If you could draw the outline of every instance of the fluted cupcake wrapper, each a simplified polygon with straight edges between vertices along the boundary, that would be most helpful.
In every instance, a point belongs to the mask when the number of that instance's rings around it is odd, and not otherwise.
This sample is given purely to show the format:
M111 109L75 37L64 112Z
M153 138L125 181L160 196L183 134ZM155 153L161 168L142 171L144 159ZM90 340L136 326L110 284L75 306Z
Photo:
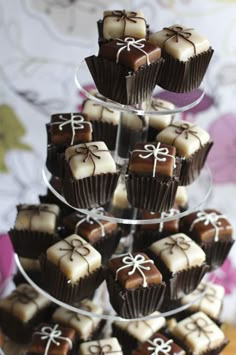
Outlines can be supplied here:
M47 151L46 166L49 172L53 175L57 177L62 177L62 156L64 156L64 148L61 149L57 149L59 148L52 144L47 146Z
M151 177L139 176L131 174L126 176L127 197L130 203L134 207L155 212L160 212L167 211L173 206L177 189L179 182L178 178L175 177L167 179L159 177Z
M120 229L118 230L108 234L101 238L93 244L93 246L102 256L102 262L105 263L108 261L108 260L112 255L116 249L118 245L122 235L122 233Z
M114 276L109 272L108 272L106 280L111 304L119 316L123 318L130 319L148 315L159 309L162 303L164 298L165 288L166 287L165 283L161 283L156 285L149 285L146 287L140 287L136 289L129 290L121 288L118 282L114 280Z
M35 231L29 230L20 230L12 229L8 232L15 251L19 256L27 258L36 259L40 254L44 252L52 245L61 239L56 234L52 234L44 232Z
M144 231L136 231L133 236L133 251L142 251L149 247L151 244L159 240L160 240L161 237L158 231L158 230L153 231L146 230L142 230Z
M161 58L156 62L149 65L142 66L138 71L130 73L130 70L119 64L117 64L102 57L90 56L85 59L98 91L103 95L108 98L122 104L131 105L138 104L150 98L154 89L164 60Z
M199 87L203 79L205 74L214 51L211 47L208 50L204 52L194 56L190 58L186 61L180 61L174 58L170 55L164 50L162 50L162 55L165 60L164 64L162 68L161 73L157 80L157 85L169 91L181 93L189 92Z
M65 160L64 165L64 175L62 181L62 187L64 196L68 203L77 208L93 208L98 207L107 203L111 199L117 184L119 176L119 172L115 173L109 173L96 175L81 179L77 180L74 179L68 166L67 162Z
M103 281L104 279L104 269L101 267L94 271L89 274L89 275L79 279L77 283L69 283L67 277L60 271L59 267L48 260L45 254L41 254L39 258L41 267L42 280L44 281L44 285L45 290L49 292L52 296L66 303L71 304L78 302L85 298L90 297Z
M206 261L209 266L211 271L216 269L222 265L227 257L235 241L234 240L228 241L220 240L216 242L215 241L207 243L202 243L201 246L202 248L206 254Z
M213 145L213 144L212 140L200 148L190 157L182 160L181 170L180 175L180 184L181 186L185 186L190 184L195 181L198 176L199 176L207 158L209 152Z
M111 123L101 121L97 121L93 120L95 121L89 121L92 123L93 129L92 135L93 139L93 141L103 141L107 144L108 149L112 151L115 150L116 140L118 125L115 125Z

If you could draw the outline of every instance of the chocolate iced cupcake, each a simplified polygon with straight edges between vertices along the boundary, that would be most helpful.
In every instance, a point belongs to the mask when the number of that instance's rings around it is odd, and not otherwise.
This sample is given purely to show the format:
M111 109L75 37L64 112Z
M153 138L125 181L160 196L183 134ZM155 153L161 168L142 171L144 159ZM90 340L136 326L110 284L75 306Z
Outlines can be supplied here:
M179 161L176 157L176 148L169 145L158 142L152 143L137 143L134 150L131 152L127 171L126 182L128 199L131 205L138 208L154 212L168 211L173 205L177 188L179 184L179 178L180 168Z
M99 35L99 42L100 46L105 43L113 39L120 38L129 37L133 37L141 39L142 38L146 38L148 33L148 26L142 12L140 11L113 10L106 10L103 14L103 19L97 22Z
M162 48L162 55L165 60L161 73L156 84L167 90L175 92L189 92L199 87L203 79L214 51L210 46L208 39L204 37L192 28L190 28L177 24L167 27L166 27L159 31L150 35L149 41L153 44L157 45Z
M148 340L141 344L137 349L132 352L132 355L146 355L157 354L180 355L186 355L186 351L179 346L179 345L175 343L173 339L167 337L160 333L156 333L150 337Z
M165 283L162 282L162 276L158 269L155 266L153 260L149 259L144 253L129 253L112 259L108 262L107 285L111 303L118 315L124 318L134 318L147 315L158 309L161 305L163 300L165 288Z
M78 302L86 297L90 297L103 280L104 278L104 273L101 262L101 254L86 241L77 235L74 234L58 242L49 248L46 252L40 256L41 271L45 289L56 298L62 301L70 304L74 302Z
M58 205L50 204L45 204L33 205L24 204L17 206L17 214L14 227L9 232L10 237L16 253L20 256L33 259L36 258L50 246L60 239L57 232L59 209Z
M199 244L206 254L206 259L207 263L210 267L213 270L217 268L223 264L232 247L234 243L233 234L233 230L232 226L225 215L223 215L215 209L207 209L195 212L194 212L182 218L181 223L181 230L185 233L189 235L195 242Z
M116 222L104 220L101 216L108 216L112 217L109 213L105 212L104 208L100 207L100 208L90 210L90 213L96 213L99 217L94 217L77 212L75 212L67 216L63 220L63 225L68 235L74 233L79 235L93 246L102 256L103 262L106 262L111 256L115 250L118 244L121 237L121 232Z
M101 206L108 202L111 198L116 187L119 176L119 172L117 169L115 162L110 153L105 143L103 142L92 142L90 143L80 144L66 149L65 154L64 169L65 173L62 182L64 197L71 205L77 208L92 208Z
M168 144L175 147L177 155L181 158L182 162L181 166L180 181L180 185L188 185L192 183L199 175L204 165L209 152L212 147L213 143L208 132L194 124L184 121L175 121L156 136L156 140L163 143Z
M73 328L76 332L80 343L86 341L94 339L98 336L105 322L98 317L90 316L71 311L63 307L58 307L53 314L52 317L53 322L55 322L65 326ZM82 301L77 305L79 309L94 313L100 316L103 312L103 308L96 303L86 299Z
M167 285L167 291L165 297L175 300L191 292L196 288L207 271L208 271L209 267L206 263L206 256L204 252L193 240L183 233L178 233L157 241L150 246L147 252L161 271L163 275L163 278Z
M62 325L51 323L42 323L37 326L33 334L31 343L29 348L26 353L26 355L52 355L56 354L65 355L72 355L72 351L76 336L75 330L73 328L61 326Z
M62 177L63 173L63 155L67 147L80 143L86 143L92 141L92 126L90 122L86 120L88 116L79 112L77 113L67 113L53 114L51 117L51 121L46 125L48 141L47 150L47 154L46 165L50 173L55 176Z
M159 223L141 224L137 226L134 233L133 244L133 251L143 250L149 247L152 243L169 235L177 233L179 230L179 219L177 216L179 212L178 208L172 207L169 211L165 212L151 212L143 210L139 214L141 219L146 220L160 218L164 221ZM164 219L175 216L177 217L169 221L165 221Z
M161 57L161 51L159 47L148 42L144 38L138 39L134 37L126 37L124 38L117 38L106 43L101 46L99 52L98 56L92 56L85 58L87 64L96 86L99 92L106 97L119 103L129 105L137 104L144 101L148 100L151 96L156 84L163 61Z
M81 355L103 354L104 355L109 354L113 354L114 353L118 355L123 355L122 349L116 338L106 338L108 339L103 339L94 341L86 342L80 345L78 354Z
M138 347L141 344L148 340L153 334L162 329L163 330L166 324L165 318L161 316L159 312L155 312L150 315L154 318L143 320L123 322L125 321L116 321L112 323L112 332L113 336L117 337L118 340L122 347L123 351L125 355L130 355L132 351Z
M87 99L83 103L82 113L87 115L87 120L92 123L92 141L103 141L107 144L108 149L113 151L115 149L117 132L120 119L120 112L116 110L110 109L109 107L103 106L93 100ZM94 96L105 101L107 100L98 93L95 93Z
M31 286L27 284L21 284L14 289L8 296L0 300L0 320L2 329L4 333L11 339L16 342L23 343L27 343L30 341L34 328L37 324L45 319L48 315L49 311L50 301L46 298L40 294Z
M203 312L216 322L219 322L220 312L221 314L223 304L223 300L225 292L224 287L210 282L201 282L195 290L191 293L181 298L181 305L192 304L188 307L187 312L194 312L201 311Z
M177 342L186 350L188 354L195 355L211 355L220 354L223 349L227 344L227 340L224 335L222 331L207 315L202 312L197 312L190 316L177 323L177 324L171 331L172 335Z

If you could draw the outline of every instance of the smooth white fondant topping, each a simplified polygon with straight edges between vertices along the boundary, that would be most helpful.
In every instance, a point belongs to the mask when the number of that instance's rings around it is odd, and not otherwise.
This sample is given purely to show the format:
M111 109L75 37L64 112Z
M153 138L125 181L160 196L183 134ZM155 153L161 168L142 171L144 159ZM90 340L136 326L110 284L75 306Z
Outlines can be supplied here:
M86 100L84 104L83 110L82 112L88 115L88 120L93 121L99 121L104 122L111 123L114 125L118 125L120 117L120 112L116 110L112 110L107 107L98 104L91 100ZM97 95L94 96L97 97Z
M145 271L149 271L150 270L150 266L144 266L147 264L154 264L154 261L150 259L146 260L144 256L140 254L138 254L134 256L130 253L127 254L127 255L123 257L122 261L125 265L117 269L116 274L116 280L117 280L119 272L124 269L132 267L132 268L128 273L129 276L134 274L136 271L137 270L141 275L143 279L143 283L142 285L143 287L147 287L147 282L145 274ZM143 271L144 269L144 273Z
M33 334L36 334L41 335L41 340L47 340L47 344L46 345L44 355L48 355L48 352L50 348L51 344L56 344L54 345L59 346L61 345L60 340L64 340L67 341L71 350L73 345L71 339L67 337L63 337L62 335L62 331L58 329L59 325L55 323L54 327L46 326L42 327L41 330L42 331L37 331Z
M116 45L121 47L118 51L116 57L116 63L120 63L119 62L120 53L124 50L130 52L131 48L132 47L140 51L145 54L148 66L150 64L149 57L148 53L144 50L143 49L145 46L145 44L140 42L146 41L144 38L136 40L132 37L127 37L123 40L118 38L118 43L117 41Z
M160 99L152 99L151 104L147 103L145 106L147 111L152 110L156 111L156 114L154 115L149 116L149 126L154 128L158 130L162 130L171 124L171 123L173 119L173 115L167 112L174 109L175 105L172 103L168 101ZM160 111L166 111L166 115L161 115L157 112Z
M77 113L71 113L71 117L69 120L61 115L59 117L63 122L59 121L55 122L52 122L51 125L59 125L59 130L61 130L62 131L64 126L69 124L71 125L72 135L70 145L74 145L75 131L80 129L84 129L84 125L86 124L90 126L91 131L92 133L92 126L90 122L86 121L85 121L83 116Z
M177 190L175 198L175 202L178 206L185 207L188 201L188 198L186 188L185 186L179 186L177 189Z
M160 352L165 355L169 355L172 348L170 344L174 342L172 341L174 340L170 339L165 342L164 339L160 338L154 338L156 339L146 341L152 346L150 346L146 349L154 352L150 353L150 355L159 355Z
M207 226L207 225L211 224L215 230L214 242L215 241L219 241L219 234L220 228L222 224L219 220L220 219L226 219L226 216L222 215L218 215L218 214L214 212L208 213L204 211L199 211L197 214L197 218L193 221L190 227L190 231L192 231L197 223L201 222L205 225Z
M152 144L147 144L145 145L143 150L141 149L137 149L132 152L142 152L146 153L146 155L140 154L139 155L140 158L145 159L150 158L148 157L152 156L154 157L153 170L152 177L155 177L156 173L156 167L157 161L161 162L165 162L167 160L166 157L170 157L172 158L174 162L174 167L175 165L175 156L170 154L169 153L169 149L166 147L164 147L160 148L161 143L159 141L156 146ZM159 156L161 155L162 157Z
M96 223L100 226L101 230L101 237L104 237L105 235L105 230L104 226L100 221L100 220L95 217L93 217L89 215L81 215L81 217L85 217L78 221L75 227L75 229L74 233L77 234L78 230L78 227L85 222L88 223L92 225L95 223ZM90 210L90 211L94 213L98 213L100 215L104 215L105 212L103 207L98 207L100 208L94 208Z
M93 341L87 342L81 344L79 350L81 355L100 355L113 354L122 355L123 353L121 349L121 347L117 339L115 338L110 338L106 339L102 339L97 341Z

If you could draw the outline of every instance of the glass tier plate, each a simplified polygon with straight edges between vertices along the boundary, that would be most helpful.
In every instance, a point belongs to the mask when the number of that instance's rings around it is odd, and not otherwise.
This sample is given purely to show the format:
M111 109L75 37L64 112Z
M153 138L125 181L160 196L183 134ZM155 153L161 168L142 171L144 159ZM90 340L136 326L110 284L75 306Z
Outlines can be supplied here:
M145 317L126 319L122 318L115 314L115 313L109 302L109 297L105 282L102 283L100 287L96 291L93 300L98 304L104 309L104 313L98 314L84 310L79 308L75 305L66 303L61 301L53 296L43 289L41 285L37 283L32 279L30 277L24 269L17 254L15 254L15 261L18 269L29 284L33 287L41 294L48 299L56 304L74 312L87 316L103 319L110 321L125 321L123 322L142 320L152 319L160 317L169 317L181 312L189 308L193 304L198 301L204 296L207 291L207 288L193 299L193 301L189 303L182 306L177 307L165 312L159 312L159 314L145 316ZM206 276L208 281L210 280L214 283L214 272Z
M95 97L87 88L91 88L92 85L96 86L95 85L86 63L84 59L78 66L75 73L75 83L78 88L87 98L92 100L98 104L102 105L115 110L132 113L139 115L145 115L149 116L157 114L157 111L152 109L146 110L142 108L142 104L134 105L124 105L107 99L100 94L99 97ZM158 98L166 100L174 104L175 108L171 110L163 109L158 109L158 114L159 115L174 114L188 110L200 103L204 95L204 85L202 84L199 88L192 91L188 93L176 93L164 90L159 87L156 87L153 93L153 98Z
M134 225L145 224L164 223L170 221L174 219L181 218L197 210L202 208L209 197L212 189L212 178L210 170L206 165L202 170L202 171L199 177L190 185L186 187L187 194L188 198L188 204L187 209L171 216L165 217L165 213L161 218L145 219L139 219L137 216L137 210L133 209L132 217L127 218L123 217L121 218L119 214L117 215L115 214L116 208L111 211L109 205L105 207L105 211L106 211L112 214L112 216L106 216L102 214L98 209L90 209L92 210L84 209L79 209L69 204L65 199L62 194L58 193L49 182L50 176L45 167L42 171L43 178L48 188L59 200L63 202L70 207L80 212L90 216L97 219L101 219L118 223Z

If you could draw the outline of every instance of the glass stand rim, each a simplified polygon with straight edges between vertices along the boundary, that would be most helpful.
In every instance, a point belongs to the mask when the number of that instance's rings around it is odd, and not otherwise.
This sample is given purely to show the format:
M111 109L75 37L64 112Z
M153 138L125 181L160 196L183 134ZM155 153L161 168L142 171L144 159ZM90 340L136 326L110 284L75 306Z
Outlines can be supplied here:
M200 175L193 184L189 185L190 186L197 182L205 173L208 180L208 185L203 195L202 200L185 210L171 216L164 217L151 219L144 219L124 218L113 216L109 216L105 215L100 212L96 212L96 209L89 210L85 209L80 209L75 207L68 203L64 197L53 188L49 181L45 167L42 168L42 173L43 179L46 185L51 192L61 201L67 205L74 210L89 216L93 218L100 219L107 221L119 223L123 224L136 225L155 224L159 223L163 223L187 216L189 214L199 209L208 199L212 191L213 184L211 171L207 165L205 165Z
M20 261L17 253L15 253L14 256L16 264L18 268L22 275L31 286L35 288L38 292L48 299L54 303L67 309L73 312L75 312L85 316L93 317L110 321L120 321L124 322L137 321L145 320L154 319L161 317L168 317L174 315L183 311L189 308L193 304L200 300L206 293L208 289L207 287L197 296L192 301L187 304L183 305L172 310L161 313L154 315L153 314L137 318L127 319L121 317L117 315L99 314L87 311L61 301L53 296L47 292L33 281L28 275L23 268ZM214 277L213 280L214 283Z
M94 96L90 91L86 90L80 80L80 77L83 77L85 73L87 81L93 83L96 89L96 86L90 73L85 60L82 60L75 70L74 80L77 87L88 99L92 100L96 103L103 106L116 110L123 112L127 112L132 113L138 115L145 115L149 116L160 115L174 115L174 114L186 111L194 107L201 102L205 94L204 83L201 84L199 88L187 93L177 93L168 91L161 88L157 86L156 87L153 93L153 98L160 98L168 101L176 105L173 109L164 109L158 108L158 111L153 109L149 110L150 109L146 110L138 105L126 105L110 100L106 98L99 94L99 97Z

